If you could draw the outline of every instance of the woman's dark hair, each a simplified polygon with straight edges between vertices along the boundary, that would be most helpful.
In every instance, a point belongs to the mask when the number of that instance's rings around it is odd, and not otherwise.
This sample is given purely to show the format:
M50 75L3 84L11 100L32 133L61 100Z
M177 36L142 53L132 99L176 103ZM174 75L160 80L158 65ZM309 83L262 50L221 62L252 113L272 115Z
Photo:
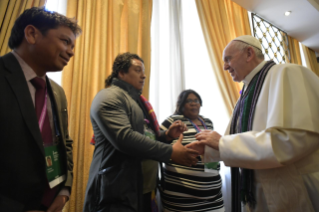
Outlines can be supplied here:
M49 29L55 29L61 26L69 27L76 37L78 35L81 33L81 29L77 23L75 19L70 19L65 16L55 12L46 11L43 7L32 7L32 8L25 10L16 20L12 29L8 44L11 49L19 47L23 40L24 36L24 31L27 25L32 25L36 27L44 36Z
M178 97L178 100L176 104L176 109L174 114L178 115L182 115L183 114L184 106L186 103L186 102L188 95L192 93L193 94L199 99L200 105L201 107L202 105L202 100L200 96L196 91L189 89L187 90L185 90L180 93Z
M117 78L120 71L124 71L124 73L127 73L129 68L132 64L132 59L137 59L144 63L144 62L137 54L133 54L128 52L120 54L115 58L113 65L111 74L105 81L105 87L106 87L110 86L114 77Z

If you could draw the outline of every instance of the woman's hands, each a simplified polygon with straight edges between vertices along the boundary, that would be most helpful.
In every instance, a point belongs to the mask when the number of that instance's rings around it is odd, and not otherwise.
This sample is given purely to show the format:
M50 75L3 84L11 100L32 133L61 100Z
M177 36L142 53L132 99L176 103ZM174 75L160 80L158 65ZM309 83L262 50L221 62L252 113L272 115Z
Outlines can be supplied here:
M180 120L176 120L178 121L173 122L170 126L168 130L165 132L166 138L166 140L170 141L171 140L178 138L183 132L188 130L186 125Z

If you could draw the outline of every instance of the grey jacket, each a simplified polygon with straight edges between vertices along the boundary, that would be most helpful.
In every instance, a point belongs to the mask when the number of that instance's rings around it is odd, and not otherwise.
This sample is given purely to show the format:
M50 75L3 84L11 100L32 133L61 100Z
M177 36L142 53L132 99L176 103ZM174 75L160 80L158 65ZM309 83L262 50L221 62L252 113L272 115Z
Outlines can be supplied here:
M102 90L97 94L92 103L91 110L91 120L93 127L96 143L87 186L85 202L83 211L87 212L96 211L102 212L111 211L142 211L142 197L143 183L141 165L141 159L151 159L164 162L169 162L173 146L152 140L144 136L144 117L143 112L138 104L140 92L131 85L114 77L111 87Z

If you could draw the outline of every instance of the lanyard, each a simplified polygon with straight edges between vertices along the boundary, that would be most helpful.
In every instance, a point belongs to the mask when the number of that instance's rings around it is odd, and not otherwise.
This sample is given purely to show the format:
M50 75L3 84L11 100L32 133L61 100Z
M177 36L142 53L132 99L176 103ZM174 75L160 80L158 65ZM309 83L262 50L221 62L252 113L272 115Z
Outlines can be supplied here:
M192 125L193 125L197 132L198 133L202 130L194 123L189 119L188 119ZM207 129L207 127L203 121L199 118L197 119L201 122L205 129Z

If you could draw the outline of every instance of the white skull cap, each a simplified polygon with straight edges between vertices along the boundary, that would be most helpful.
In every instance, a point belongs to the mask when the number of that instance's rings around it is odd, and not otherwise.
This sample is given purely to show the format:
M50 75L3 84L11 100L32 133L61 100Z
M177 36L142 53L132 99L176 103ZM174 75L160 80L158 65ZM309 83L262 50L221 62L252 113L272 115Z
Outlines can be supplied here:
M250 35L242 35L244 36L240 36L232 40L235 41L239 41L243 42L247 44L255 47L262 51L262 48L260 43L259 40L254 37Z

